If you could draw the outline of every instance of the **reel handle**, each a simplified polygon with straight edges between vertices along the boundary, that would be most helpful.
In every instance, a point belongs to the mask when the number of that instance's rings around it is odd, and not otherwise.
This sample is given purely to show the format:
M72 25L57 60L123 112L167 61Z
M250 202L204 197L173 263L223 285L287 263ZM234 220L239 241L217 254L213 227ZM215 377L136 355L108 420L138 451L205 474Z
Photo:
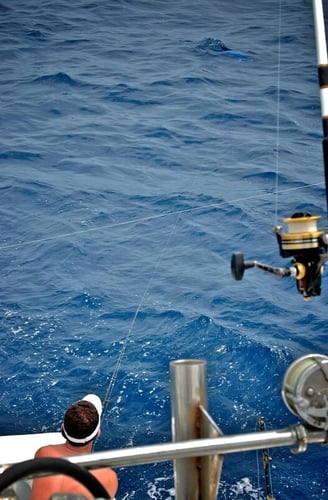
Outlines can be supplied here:
M231 262L231 269L232 275L235 280L242 280L245 270L254 267L258 268L271 273L279 277L292 276L297 277L298 269L294 266L287 268L283 268L271 266L261 263L257 261L245 261L242 253L237 252L232 255Z
M255 261L251 262L248 262L244 260L244 256L241 252L237 252L233 254L232 253L231 262L231 269L232 275L235 280L242 280L244 273L245 270L249 268L255 267L256 263Z

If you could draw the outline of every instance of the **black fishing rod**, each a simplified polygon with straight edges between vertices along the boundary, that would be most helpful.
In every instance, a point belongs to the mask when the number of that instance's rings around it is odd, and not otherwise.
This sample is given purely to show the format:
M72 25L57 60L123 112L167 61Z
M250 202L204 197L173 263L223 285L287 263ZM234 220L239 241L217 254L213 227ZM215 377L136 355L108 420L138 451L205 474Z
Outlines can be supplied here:
M327 48L325 28L325 24L323 6L322 0L313 0L313 8L314 26L316 45L318 72L320 91L321 111L323 131L323 139L322 143L325 179L327 210L328 212L328 65Z
M271 471L270 467L271 465L272 459L267 448L262 450L262 460L265 485L266 500L275 500L273 493L272 483L271 476ZM265 422L262 416L257 419L257 424L260 431L265 431Z

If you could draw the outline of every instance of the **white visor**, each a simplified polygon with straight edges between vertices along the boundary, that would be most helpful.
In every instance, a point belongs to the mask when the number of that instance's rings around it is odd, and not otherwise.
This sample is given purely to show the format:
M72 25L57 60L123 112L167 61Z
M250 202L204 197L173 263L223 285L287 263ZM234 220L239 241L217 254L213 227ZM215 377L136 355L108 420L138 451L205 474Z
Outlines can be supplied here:
M81 400L87 401L94 405L98 413L99 417L100 418L102 414L102 404L101 400L97 395L93 394L89 394L82 398L84 399Z
M71 436L67 433L65 429L64 424L62 426L62 430L67 440L73 443L80 444L84 444L94 439L97 435L100 429L102 409L102 403L100 399L97 395L93 394L87 394L81 401L87 401L91 403L96 409L99 417L97 426L94 430L90 435L83 438L75 438Z

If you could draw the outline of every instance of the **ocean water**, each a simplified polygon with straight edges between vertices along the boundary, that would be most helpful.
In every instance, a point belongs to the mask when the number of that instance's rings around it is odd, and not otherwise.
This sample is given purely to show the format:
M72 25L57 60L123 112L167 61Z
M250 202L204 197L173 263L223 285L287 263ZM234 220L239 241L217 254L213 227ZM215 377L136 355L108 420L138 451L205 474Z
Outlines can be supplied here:
M0 0L1 72L0 200L1 218L0 254L1 264L0 430L3 435L58 430L65 407L88 392L95 392L106 401L101 435L95 450L113 449L171 441L169 361L197 357L207 361L209 412L225 434L255 431L257 416L264 416L267 429L278 429L298 422L281 401L281 382L288 367L296 358L313 352L327 354L328 275L323 274L322 295L305 303L292 278L278 279L255 268L246 272L243 281L233 281L230 270L231 253L242 250L246 258L284 267L290 263L280 257L272 226L299 210L321 215L326 225L326 205L321 147L322 136L311 1L299 0L256 0L252 2L221 0L70 0ZM294 455L286 448L271 449L273 491L278 499L327 499L326 449L312 444L304 454ZM118 499L174 499L172 463L120 468ZM265 489L257 453L226 455L218 498L265 499Z

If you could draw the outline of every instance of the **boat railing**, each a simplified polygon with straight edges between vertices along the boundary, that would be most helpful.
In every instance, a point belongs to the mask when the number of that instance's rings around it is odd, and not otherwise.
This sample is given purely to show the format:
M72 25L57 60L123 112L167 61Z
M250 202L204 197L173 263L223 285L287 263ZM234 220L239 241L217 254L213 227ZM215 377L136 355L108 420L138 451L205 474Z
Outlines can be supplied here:
M316 443L323 445L327 444L327 432L313 429L301 424L278 430L230 435L214 438L207 438L187 441L166 443L97 452L92 454L69 457L70 462L92 469L108 466L115 467L124 467L182 459L212 455L222 455L234 453L258 450L269 448L288 446L295 446L292 450L293 454L306 451L308 445Z
M301 417L304 421L288 427L276 430L261 430L256 432L230 435L224 435L208 413L207 409L206 362L202 360L179 360L170 362L172 426L172 442L96 452L90 454L66 457L71 463L90 469L105 467L122 467L169 461L173 461L175 496L176 500L213 500L217 499L224 455L234 453L268 449L285 446L292 446L292 453L306 452L308 445L315 443L325 445L328 441L328 357L311 353L295 361L287 371L283 383L282 395L287 407L295 414ZM38 472L28 477L38 477Z

